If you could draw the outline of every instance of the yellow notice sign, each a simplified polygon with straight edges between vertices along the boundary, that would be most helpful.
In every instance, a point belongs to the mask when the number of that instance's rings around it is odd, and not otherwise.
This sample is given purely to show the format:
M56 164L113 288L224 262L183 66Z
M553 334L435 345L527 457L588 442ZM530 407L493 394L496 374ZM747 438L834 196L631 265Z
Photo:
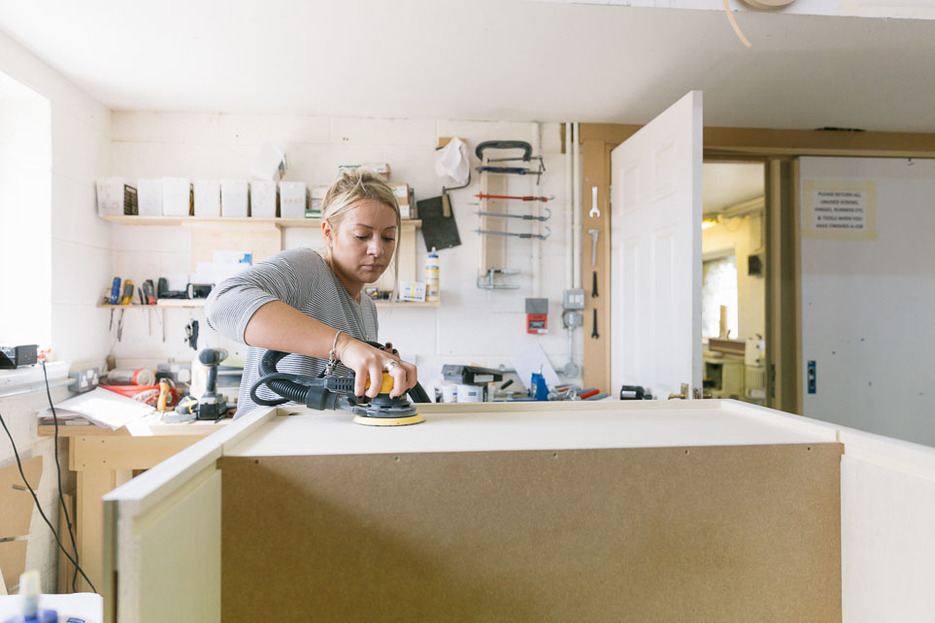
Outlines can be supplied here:
M876 197L876 188L874 182L817 181L808 179L804 184L803 236L813 238L864 240L877 240L877 233L875 223Z

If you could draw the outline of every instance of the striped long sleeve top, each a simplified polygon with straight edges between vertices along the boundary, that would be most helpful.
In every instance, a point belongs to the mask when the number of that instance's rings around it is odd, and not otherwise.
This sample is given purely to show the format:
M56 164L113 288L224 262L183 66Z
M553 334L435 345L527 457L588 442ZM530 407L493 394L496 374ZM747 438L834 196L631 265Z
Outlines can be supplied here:
M372 300L362 296L360 304L353 300L332 270L316 251L306 248L288 250L267 259L217 285L206 302L205 313L209 326L225 337L244 343L244 332L251 317L260 307L271 301L279 300L315 319L362 341L377 341L378 321L376 308ZM250 388L259 377L258 366L267 349L250 346L247 354L235 418L257 406L250 398ZM278 371L317 377L324 369L327 359L291 354L279 361ZM264 386L257 392L261 398L278 398ZM348 375L351 371L339 364L335 374Z

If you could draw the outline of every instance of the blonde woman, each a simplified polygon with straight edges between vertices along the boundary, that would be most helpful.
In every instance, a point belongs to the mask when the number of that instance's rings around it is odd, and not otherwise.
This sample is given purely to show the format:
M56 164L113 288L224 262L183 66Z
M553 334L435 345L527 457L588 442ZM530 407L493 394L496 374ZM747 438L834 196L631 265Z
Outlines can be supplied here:
M364 285L376 281L392 262L400 229L399 208L391 188L379 177L367 171L345 172L328 190L322 206L322 232L325 245L321 253L307 248L286 250L217 285L206 302L206 322L220 334L249 345L235 418L256 406L250 397L250 388L258 377L258 365L267 350L295 353L279 361L278 371L318 377L330 359L340 361L334 372L341 375L355 372L355 395L375 397L381 385L384 370L394 378L393 397L401 395L417 384L417 368L388 351L375 348L366 343L377 341L378 321L374 302L362 293ZM257 393L262 398L278 398L264 386Z

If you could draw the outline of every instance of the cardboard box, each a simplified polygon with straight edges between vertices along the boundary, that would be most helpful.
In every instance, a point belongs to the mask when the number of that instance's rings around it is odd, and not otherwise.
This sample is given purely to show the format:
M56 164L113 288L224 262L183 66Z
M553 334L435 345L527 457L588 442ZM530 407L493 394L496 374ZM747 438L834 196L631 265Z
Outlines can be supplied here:
M221 217L249 217L249 196L248 183L246 179L224 179L220 181L221 195Z
M338 170L341 173L346 170L350 170L363 169L372 172L376 174L386 181L389 181L391 172L391 166L387 163L360 163L362 164L344 165L339 165Z
M167 216L191 216L193 209L193 197L191 180L188 178L162 177L163 203L163 214Z
M389 183L388 185L391 187L399 205L401 206L404 204L408 205L410 202L410 196L409 185L406 183Z
M143 178L137 180L137 189L139 208L139 215L144 216L163 216L163 189L162 180L158 178Z
M103 178L96 181L98 211L100 216L111 215L138 215L138 200L136 188L128 185L124 178Z
M254 180L250 182L250 212L252 217L259 218L275 218L278 216L277 209L278 187L276 181L264 180Z
M305 218L309 203L309 194L305 182L291 182L279 181L280 197L280 213L282 218Z
M310 190L310 203L308 212L314 217L318 217L322 215L322 209L323 203L330 185L324 184L314 184Z
M215 180L199 180L194 182L194 216L199 217L218 217L221 213L221 191L220 182Z

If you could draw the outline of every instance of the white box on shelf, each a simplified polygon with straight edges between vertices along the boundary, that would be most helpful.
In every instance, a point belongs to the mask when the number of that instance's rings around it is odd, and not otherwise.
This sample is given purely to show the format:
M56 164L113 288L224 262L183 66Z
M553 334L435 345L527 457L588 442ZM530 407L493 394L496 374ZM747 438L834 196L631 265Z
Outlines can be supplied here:
M250 183L250 212L252 217L259 218L275 218L277 215L277 184L275 181L263 180L252 180Z
M425 283L421 282L400 282L398 300L402 301L425 302L426 288Z
M220 181L221 191L221 215L224 217L249 217L248 184L247 179L224 179Z
M163 195L163 214L167 216L190 216L192 209L192 187L190 178L166 177L162 177Z
M197 217L218 217L221 213L221 189L220 182L216 180L199 180L194 182L194 215Z
M163 187L162 180L157 178L141 178L137 180L137 191L139 206L139 215L144 216L159 216L163 215Z
M100 216L109 215L119 215L136 214L138 210L137 195L136 189L126 184L125 178L99 178L96 183L98 210Z
M279 181L280 197L280 213L282 218L305 219L308 204L308 190L305 182L291 182Z
M314 184L310 190L310 200L309 211L313 216L321 216L323 202L325 198L330 185L324 184Z

